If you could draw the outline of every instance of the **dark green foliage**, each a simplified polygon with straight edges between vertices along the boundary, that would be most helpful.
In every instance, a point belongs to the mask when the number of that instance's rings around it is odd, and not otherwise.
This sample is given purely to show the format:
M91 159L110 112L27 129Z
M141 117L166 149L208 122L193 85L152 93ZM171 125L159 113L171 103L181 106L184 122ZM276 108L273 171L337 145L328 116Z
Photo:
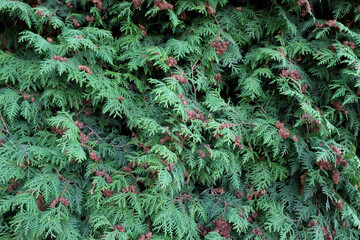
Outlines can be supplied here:
M360 239L360 161L358 156L360 121L360 8L355 1L329 0L210 1L190 0L135 0L131 1L99 0L0 0L0 239L7 239L256 239Z

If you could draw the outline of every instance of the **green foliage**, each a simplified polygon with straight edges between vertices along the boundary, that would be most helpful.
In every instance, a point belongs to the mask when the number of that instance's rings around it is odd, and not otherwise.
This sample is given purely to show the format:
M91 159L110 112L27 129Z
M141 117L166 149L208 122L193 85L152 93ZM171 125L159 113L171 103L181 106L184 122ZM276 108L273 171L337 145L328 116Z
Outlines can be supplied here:
M360 239L360 161L359 156L360 100L360 7L353 1L327 0L276 0L272 1L180 0L87 1L83 0L1 0L0 5L0 239L9 239L269 239Z

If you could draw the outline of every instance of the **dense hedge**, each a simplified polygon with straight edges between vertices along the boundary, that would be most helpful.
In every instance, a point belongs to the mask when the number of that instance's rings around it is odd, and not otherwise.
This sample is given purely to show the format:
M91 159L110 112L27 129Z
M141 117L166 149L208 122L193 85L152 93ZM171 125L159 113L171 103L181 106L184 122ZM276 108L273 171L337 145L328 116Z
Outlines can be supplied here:
M199 0L135 0L131 1L99 0L0 0L0 239L269 239L359 239L360 235L360 161L358 157L360 120L360 5L357 1L339 0L261 0L257 1Z

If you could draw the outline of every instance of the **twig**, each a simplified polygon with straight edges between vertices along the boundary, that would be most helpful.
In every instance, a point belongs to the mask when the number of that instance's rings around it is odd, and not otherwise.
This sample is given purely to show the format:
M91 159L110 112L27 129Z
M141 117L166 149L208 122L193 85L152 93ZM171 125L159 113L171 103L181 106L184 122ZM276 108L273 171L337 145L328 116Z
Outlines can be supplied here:
M309 138L309 133L310 129L307 123L306 122L307 132L307 136L306 140L310 139Z
M86 125L84 127L88 128L100 139L103 143L107 144L109 143L107 143L93 130L90 126Z
M222 31L222 29L214 13L213 15L215 20L220 30L220 34Z
M223 218L225 218L225 214L227 203L225 200L223 215Z
M66 7L58 0L57 1L62 7Z
M257 105L258 103L258 105L262 110L266 115L267 113L261 105L257 102L255 102Z
M70 182L71 181L67 181L67 184L63 192L64 193L62 193L60 198L62 198Z
M92 189L89 191L90 195L93 195L94 192L93 191L96 184L97 183L94 183Z
M125 148L125 146L131 145L134 143L128 143L124 145L110 145L114 147L119 147L123 148L124 152L127 152Z
M211 184L211 188L212 192L214 192L217 197L218 195L218 194L216 190L214 189L213 184Z
M197 97L196 90L197 90L194 84L192 82L192 84L194 91L194 101L196 104L197 100L196 101Z
M57 172L60 179L66 181L70 182L68 181L70 180L68 180L62 176L61 175L57 169L55 167L56 172Z
M348 29L353 22L354 22L355 18L348 24L347 25Z
M212 209L213 210L215 206L219 203L221 199L219 199L215 204Z
M11 133L9 132L6 124L3 119L3 117L0 117L0 118L4 125L5 129L0 129L2 130L0 131L5 130L5 133L6 131L9 135Z
M75 112L77 116L78 119L80 114L84 109L85 107L84 105L81 110L78 112L75 110Z
M153 231L152 228L151 218L149 215L148 220L148 227L151 232Z
M315 13L313 9L314 9L313 6L313 4L311 0L309 0L311 7L311 9L310 9L314 17L315 18L316 18Z
M192 29L186 33L182 33L184 34L180 36L185 36L189 34L195 30Z
M172 65L184 75L188 78L190 77L188 76L186 76L188 75L184 72L178 67L174 64Z
M134 176L131 172L128 172L124 174L129 174L130 175L136 180L135 184L138 182L140 182L144 184L146 183L142 182L144 181L138 180L138 178Z
M19 19L20 18L17 18L13 25L14 27L16 25Z
M8 84L6 84L6 86L14 90L16 90L16 89L12 87Z
M87 125L86 125L83 127L89 128L98 138L99 139L104 143L107 145L109 145L113 147L119 147L123 148L124 152L127 152L125 148L125 146L131 145L134 143L130 143L132 142L122 145L112 145L104 141L91 127Z
M194 68L197 64L197 63L200 59L199 57L194 64L193 66L191 61L191 65L192 77L193 80L194 76L193 78L193 72Z
M199 196L203 194L203 193L211 189L212 188L208 188L204 190L197 196Z

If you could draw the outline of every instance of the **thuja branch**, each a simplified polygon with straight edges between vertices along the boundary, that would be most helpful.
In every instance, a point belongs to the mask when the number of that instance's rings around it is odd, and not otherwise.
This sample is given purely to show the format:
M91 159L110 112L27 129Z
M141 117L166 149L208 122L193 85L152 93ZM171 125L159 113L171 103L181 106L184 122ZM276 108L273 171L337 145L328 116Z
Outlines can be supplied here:
M107 145L109 145L113 147L119 147L123 148L124 151L126 152L126 151L125 147L133 144L132 142L126 143L128 144L120 145L113 145L108 143L99 136L90 126L87 125L83 126L91 130L95 135L98 139Z

